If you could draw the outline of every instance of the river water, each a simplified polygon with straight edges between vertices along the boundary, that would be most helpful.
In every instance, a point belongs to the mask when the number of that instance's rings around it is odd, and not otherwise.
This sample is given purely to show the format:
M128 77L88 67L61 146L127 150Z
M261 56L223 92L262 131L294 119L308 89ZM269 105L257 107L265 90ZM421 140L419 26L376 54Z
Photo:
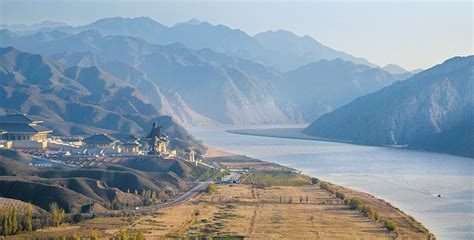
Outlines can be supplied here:
M393 204L414 217L423 224L440 239L474 239L474 159L441 154L409 150L398 148L365 146L332 142L265 137L233 134L226 132L222 129L191 129L192 134L203 142L207 146L279 164L297 169L308 175L316 177L347 187L372 194Z

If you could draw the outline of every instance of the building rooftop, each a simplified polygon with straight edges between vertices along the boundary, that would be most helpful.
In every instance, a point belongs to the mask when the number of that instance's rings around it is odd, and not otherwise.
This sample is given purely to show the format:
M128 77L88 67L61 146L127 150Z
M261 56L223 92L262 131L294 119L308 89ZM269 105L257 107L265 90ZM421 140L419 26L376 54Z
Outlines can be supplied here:
M51 132L53 131L45 127L39 125L33 126L31 126L25 123L26 124L10 123L4 123L0 122L0 128L7 132L8 133L38 133Z
M105 134L97 134L93 135L84 139L84 142L88 144L111 144L115 142L117 142L117 140Z
M128 142L121 144L124 146L137 146L137 147L141 146L139 143L135 142Z
M42 121L34 118L34 117L23 115L25 114L7 114L5 115L0 115L0 123L14 123L18 124L19 123L25 124L42 123Z

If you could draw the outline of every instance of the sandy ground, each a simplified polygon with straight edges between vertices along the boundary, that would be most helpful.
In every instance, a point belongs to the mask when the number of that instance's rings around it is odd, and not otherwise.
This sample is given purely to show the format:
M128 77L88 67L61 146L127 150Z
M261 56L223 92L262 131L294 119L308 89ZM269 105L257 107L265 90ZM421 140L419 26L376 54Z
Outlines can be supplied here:
M329 239L390 239L394 236L384 228L381 223L373 221L357 211L351 210L341 201L336 199L329 193L319 188L311 185L302 187L284 186L261 188L243 184L241 185L219 185L216 193L209 194L203 193L192 201L178 207L160 210L152 215L139 218L132 224L131 228L144 230L146 237L154 238L194 236L213 237L217 236L228 237L243 237L253 239L285 239L294 238ZM400 231L404 238L416 239L424 237L422 233L418 233L412 229ZM386 211L394 211L391 207Z
M218 157L233 156L237 156L236 154L228 152L221 150L210 148L206 151L204 157Z

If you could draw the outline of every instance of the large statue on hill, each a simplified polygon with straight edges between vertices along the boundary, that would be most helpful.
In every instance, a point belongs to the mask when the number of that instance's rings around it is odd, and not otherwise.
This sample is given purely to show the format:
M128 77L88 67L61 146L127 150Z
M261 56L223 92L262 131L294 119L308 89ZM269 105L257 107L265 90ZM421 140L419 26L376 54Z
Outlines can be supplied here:
M155 122L152 127L151 131L147 137L149 149L149 154L152 155L162 155L168 152L167 148L169 143L168 137L162 133L162 126L160 126Z

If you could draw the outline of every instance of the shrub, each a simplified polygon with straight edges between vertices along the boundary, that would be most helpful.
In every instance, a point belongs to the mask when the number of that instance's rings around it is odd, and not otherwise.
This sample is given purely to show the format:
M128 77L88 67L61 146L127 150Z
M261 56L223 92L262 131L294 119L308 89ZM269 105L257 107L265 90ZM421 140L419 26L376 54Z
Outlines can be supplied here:
M362 200L361 200L357 198L351 198L348 202L348 204L351 210L360 209L361 209L363 205Z
M316 178L312 177L311 179L311 183L314 184L318 184L320 182L318 178Z
M325 182L320 182L320 188L325 190L329 190L329 185Z
M211 185L210 183L206 189L206 192L209 193L213 193L217 192L217 188L216 188L215 184L211 183Z
M336 197L337 198L338 198L342 200L344 200L346 198L344 193L338 192L335 193Z
M78 213L76 215L75 213L72 217L72 219L74 223L78 223L82 221L83 221L83 217L82 214Z
M379 221L380 219L380 218L379 214L376 210L373 215L373 219L376 221Z
M367 206L365 205L361 207L362 214L363 212L365 215L373 220L374 218L374 211L372 207L371 206Z
M386 220L388 221L384 221L384 224L387 229L392 232L393 232L397 231L397 227L396 223Z

